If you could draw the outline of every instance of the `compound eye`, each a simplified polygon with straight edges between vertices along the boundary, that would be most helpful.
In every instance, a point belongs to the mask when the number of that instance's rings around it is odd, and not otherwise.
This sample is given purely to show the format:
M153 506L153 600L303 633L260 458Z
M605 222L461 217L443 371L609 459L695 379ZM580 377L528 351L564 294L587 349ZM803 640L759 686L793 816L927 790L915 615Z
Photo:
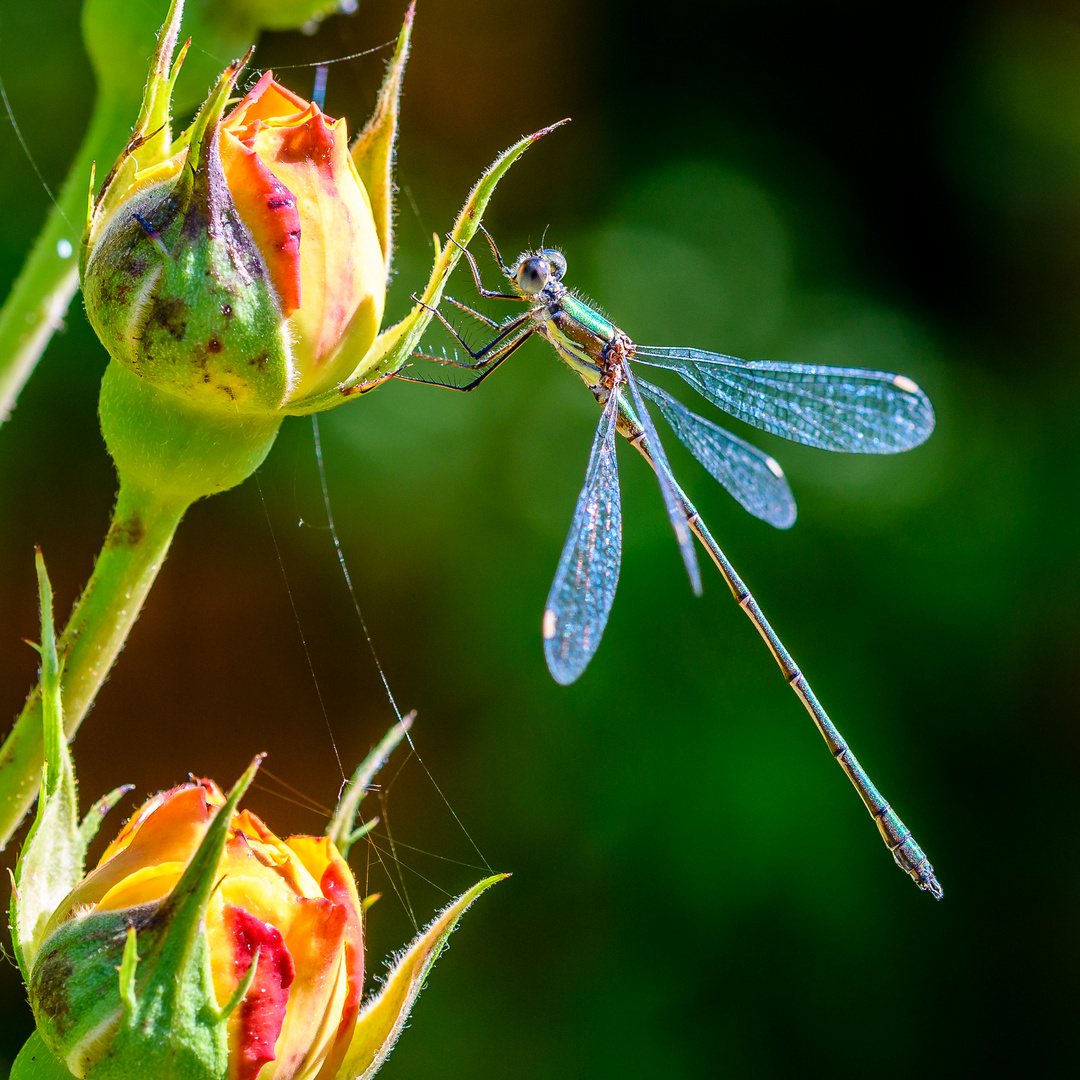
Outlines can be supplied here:
M533 295L540 292L547 284L551 277L551 268L547 260L540 256L530 256L522 261L518 267L515 276L515 280L519 289L527 295Z
M552 249L544 251L544 256L550 265L551 275L554 281L561 281L565 274L567 267L566 260L560 251Z

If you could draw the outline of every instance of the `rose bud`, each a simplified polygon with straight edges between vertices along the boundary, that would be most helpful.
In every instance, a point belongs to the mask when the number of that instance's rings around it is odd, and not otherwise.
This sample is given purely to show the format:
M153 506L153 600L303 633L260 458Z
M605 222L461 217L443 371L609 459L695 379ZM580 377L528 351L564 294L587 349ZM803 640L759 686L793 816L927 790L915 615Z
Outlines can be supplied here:
M273 443L281 421L302 396L328 389L333 400L315 409L346 400L335 384L383 360L393 348L372 348L382 314L392 241L392 165L400 91L413 17L410 7L382 86L375 113L349 152L345 127L265 77L226 118L223 114L243 61L228 67L188 131L173 140L170 124L173 89L188 46L173 60L184 3L174 0L158 39L142 107L130 140L91 203L79 257L88 318L113 358L103 381L100 403L101 427L121 480L120 504L143 521L165 514L176 521L192 501L239 484L260 464ZM403 353L426 325L427 312L419 306L392 336Z
M187 783L147 800L110 844L95 869L78 881L43 922L38 881L60 847L84 848L87 831L74 814L74 778L56 710L49 711L49 748L60 758L58 775L44 784L41 808L16 870L12 928L38 1028L14 1065L12 1080L40 1075L43 1058L57 1070L93 1080L344 1080L375 1073L391 1050L425 978L465 908L499 876L481 882L442 912L397 960L380 990L362 1004L364 961L361 900L342 853L367 828L353 829L355 813L371 778L406 732L410 719L395 727L358 770L325 836L276 837L257 816L236 807L259 765L255 761L227 798L210 780Z
M481 881L442 912L396 960L380 990L361 1004L364 964L361 900L345 859L351 846L377 822L354 827L360 806L374 776L409 730L411 715L394 726L353 775L323 836L279 840L255 815L237 808L259 765L257 758L226 797L211 781L192 782L152 797L136 812L88 875L83 872L86 849L105 813L128 789L117 789L80 820L74 765L64 732L59 659L53 622L51 586L39 551L37 561L41 615L42 733L47 759L35 818L12 874L11 927L15 956L27 984L37 1028L15 1061L10 1080L71 1076L105 1080L349 1080L374 1074L389 1053L438 954L466 908L500 876Z
M151 52L164 8L183 6L178 0L171 5L162 0L85 0L81 5L82 36L97 88L93 111L80 147L54 204L0 313L0 425L9 416L22 389L54 333L60 326L79 284L78 269L71 257L79 242L78 230L71 225L79 220L85 178L93 161L112 160L129 139L146 79L145 59ZM199 42L175 87L175 107L184 113L197 107L222 66L217 58L243 55L263 30L314 29L321 20L336 10L356 12L358 0L202 0L188 6L183 28Z
M223 1023L232 1076L246 1080L274 1061L261 1076L313 1077L336 1047L339 1058L356 1016L363 974L363 948L359 901L352 875L330 840L305 836L282 842L256 817L247 811L231 813L221 858L207 869L218 886L207 899L204 930L215 1003L229 1002L258 956L255 973L244 998ZM148 964L171 936L168 901L207 834L211 820L226 800L216 785L205 781L177 787L146 802L105 852L98 866L67 895L46 926L29 987L42 1038L60 1052L72 1073L85 1076L105 1055L109 1044L102 1034L121 1027L124 1008L116 975L129 926L135 926L137 953Z
M126 190L106 193L112 211L92 226L87 243L83 289L88 317L112 356L145 381L209 408L229 412L276 412L293 400L344 381L371 346L379 329L385 300L386 264L368 195L350 155L345 119L333 120L265 75L225 119L221 115L242 65L229 67L193 124L189 142L167 160L126 178Z
M432 270L411 311L395 325L379 329L392 252L393 166L402 75L409 47L413 7L408 9L372 115L346 154L344 126L265 77L226 117L227 100L243 63L229 66L188 131L173 139L171 124L173 92L188 42L174 61L183 11L183 0L173 0L154 51L140 111L126 146L90 203L79 260L89 318L112 356L104 376L99 403L101 428L121 481L112 523L92 576L62 636L69 734L78 728L141 610L181 519L192 502L242 483L265 459L285 415L305 415L338 406L388 380L408 362L441 299L448 277L478 229L497 183L524 151L552 128L529 134L499 155L471 191L444 244L436 237ZM4 744L13 780L0 808L0 844L8 841L33 803L40 779L42 694L34 692ZM278 13L298 12L302 0L282 0ZM94 19L108 21L101 6Z
M269 451L283 416L329 409L391 377L412 355L464 245L475 233L496 184L515 159L548 129L525 138L501 155L475 187L436 260L421 299L401 322L379 332L392 253L392 172L402 74L408 53L413 10L410 6L372 116L349 149L345 126L264 75L226 116L226 107L245 60L227 67L188 131L173 140L170 125L170 99L186 46L172 62L183 5L175 0L158 43L134 135L91 203L79 257L87 316L113 359L103 381L99 412L105 439L124 485L179 507L237 484L253 471Z

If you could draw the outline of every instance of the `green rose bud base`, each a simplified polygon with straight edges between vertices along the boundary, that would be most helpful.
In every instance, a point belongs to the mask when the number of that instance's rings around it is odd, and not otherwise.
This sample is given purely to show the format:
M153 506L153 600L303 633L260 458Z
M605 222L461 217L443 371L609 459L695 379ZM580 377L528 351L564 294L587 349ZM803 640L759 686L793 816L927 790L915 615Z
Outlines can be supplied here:
M267 456L283 419L282 415L230 414L206 410L177 395L154 387L113 359L103 378L99 408L102 431L123 485L133 484L162 501L189 504L199 499L228 489L248 478Z

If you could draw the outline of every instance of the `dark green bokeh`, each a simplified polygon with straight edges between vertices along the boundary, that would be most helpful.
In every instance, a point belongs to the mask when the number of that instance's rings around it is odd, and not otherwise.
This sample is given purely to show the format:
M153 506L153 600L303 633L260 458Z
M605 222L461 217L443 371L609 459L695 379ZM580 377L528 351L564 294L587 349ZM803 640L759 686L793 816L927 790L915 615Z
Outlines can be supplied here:
M431 231L444 231L479 171L520 134L570 114L575 121L530 151L499 189L487 220L509 255L543 235L567 254L570 278L638 339L790 360L880 366L914 376L934 398L939 428L926 447L890 460L831 456L753 434L786 467L801 508L795 529L781 534L748 517L669 439L674 468L865 765L929 852L946 892L938 905L903 878L754 631L707 565L705 598L691 597L652 477L633 452L621 453L626 534L622 584L601 650L579 685L557 688L544 667L538 623L598 419L593 399L541 342L530 344L472 396L393 384L320 421L334 512L365 616L398 701L419 711L415 742L437 784L491 865L516 874L470 911L384 1074L395 1078L804 1076L1062 1074L1072 1065L1079 876L1071 824L1080 746L1072 697L1080 623L1076 330L1080 319L1080 7L1065 3L934 4L872 10L855 3L509 4L496 0L421 0L403 107L395 314L425 277ZM269 750L268 769L308 796L331 804L341 779L319 697L348 771L392 719L326 532L308 423L289 423L257 482L193 508L129 644L75 746L85 801L126 780L146 794L195 772L231 782L256 750ZM114 484L93 411L105 358L76 308L0 435L0 714L13 717L35 675L33 543L43 546L63 614L85 579L106 525ZM87 119L90 93L73 0L5 7L0 65L17 116L46 179L57 184ZM419 920L478 877L479 858L422 767L413 760L387 775L382 802ZM47 206L40 184L7 125L0 132L0 285L10 282ZM296 64L357 51L394 36L404 4L370 0L355 17L331 20L314 36L265 40L258 63ZM407 909L371 851L370 969L412 933ZM327 109L359 123L374 100L382 56L331 68ZM30 1026L12 966L0 981L0 1058L11 1058ZM321 818L262 790L249 803L281 832L320 830ZM306 93L312 70L292 68L281 79ZM459 274L452 293L470 300L470 279Z

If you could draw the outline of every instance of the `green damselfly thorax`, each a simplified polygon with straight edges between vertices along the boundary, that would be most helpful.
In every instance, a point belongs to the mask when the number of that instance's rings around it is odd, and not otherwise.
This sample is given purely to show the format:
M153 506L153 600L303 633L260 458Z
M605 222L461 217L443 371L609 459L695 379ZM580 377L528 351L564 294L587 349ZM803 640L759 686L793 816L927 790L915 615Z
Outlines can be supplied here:
M778 462L685 406L635 373L636 363L672 370L715 406L756 427L811 446L842 452L895 453L921 444L933 430L934 414L927 396L906 376L867 370L765 361L750 362L697 349L641 346L563 284L567 260L552 247L524 253L508 267L490 235L483 230L510 291L485 289L474 256L464 250L480 296L526 304L527 310L500 323L451 298L446 300L497 331L490 342L474 351L438 309L434 312L471 357L471 362L420 354L426 359L471 370L473 377L465 385L436 384L471 391L534 334L542 335L591 390L602 410L582 489L543 616L542 630L548 667L557 682L568 685L581 675L599 644L614 599L621 558L621 516L615 433L623 435L654 468L694 592L701 594L700 573L691 534L701 541L741 608L751 620L871 814L897 863L923 889L940 899L943 893L926 855L868 777L743 582L674 477L645 404L654 402L680 439L714 477L751 513L781 529L791 527L796 517L795 501Z

